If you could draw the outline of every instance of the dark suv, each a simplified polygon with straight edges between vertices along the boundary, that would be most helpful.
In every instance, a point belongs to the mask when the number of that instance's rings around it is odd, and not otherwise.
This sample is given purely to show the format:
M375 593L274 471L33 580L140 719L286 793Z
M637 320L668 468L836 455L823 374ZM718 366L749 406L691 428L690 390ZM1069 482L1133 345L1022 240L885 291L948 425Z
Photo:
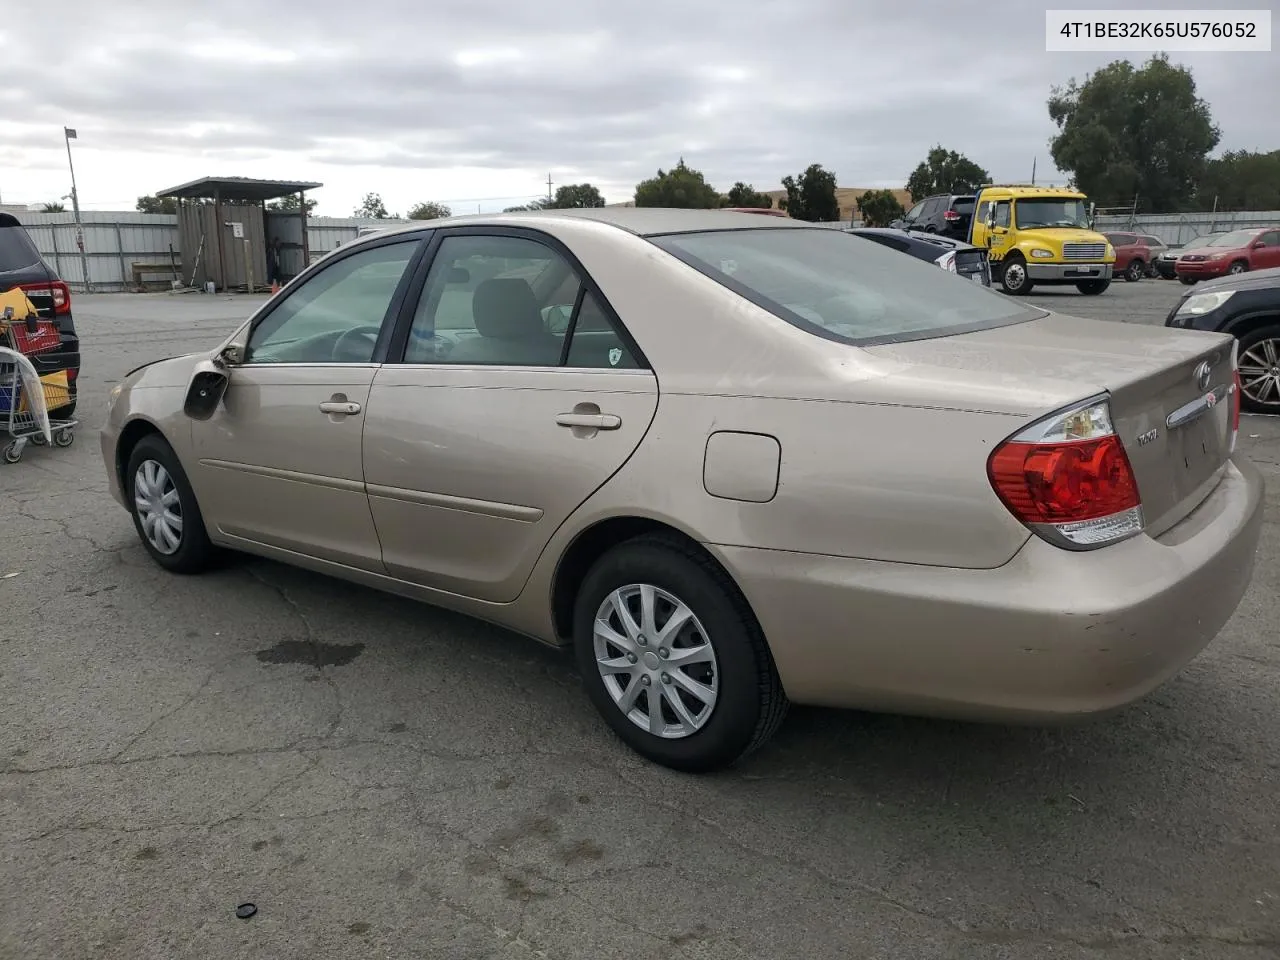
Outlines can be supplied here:
M928 197L918 202L900 219L890 225L899 229L928 232L963 240L967 239L970 225L975 206L975 195L947 195Z
M59 331L61 344L57 350L34 355L30 358L40 376L66 370L71 400L68 406L49 411L51 418L68 419L74 412L76 404L76 383L80 366L80 347L71 312L71 295L69 287L45 261L19 221L12 215L0 212L0 292L7 292L19 286L35 307L41 318L52 320Z

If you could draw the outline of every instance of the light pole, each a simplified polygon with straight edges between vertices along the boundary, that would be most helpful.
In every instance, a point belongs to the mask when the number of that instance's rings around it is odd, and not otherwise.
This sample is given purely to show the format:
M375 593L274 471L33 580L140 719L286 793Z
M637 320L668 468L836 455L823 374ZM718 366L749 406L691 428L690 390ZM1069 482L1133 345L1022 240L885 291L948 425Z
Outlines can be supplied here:
M76 242L79 250L82 268L82 274L85 293L92 293L92 288L89 273L87 256L84 244L84 236L74 172L70 143L70 139L77 139L77 131L73 128L64 127L64 136L72 185L71 196L76 227Z

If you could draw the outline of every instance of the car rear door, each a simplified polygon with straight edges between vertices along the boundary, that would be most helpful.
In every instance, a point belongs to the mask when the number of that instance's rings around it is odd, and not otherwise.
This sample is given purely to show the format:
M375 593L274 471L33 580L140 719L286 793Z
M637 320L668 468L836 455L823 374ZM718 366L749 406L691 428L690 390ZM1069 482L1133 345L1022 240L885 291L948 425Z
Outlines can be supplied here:
M546 543L565 519L625 463L646 433L658 404L658 382L604 297L567 248L542 231L478 226L441 231L419 272L420 293L407 302L390 359L374 377L365 424L363 467L387 573L414 583L482 600L506 602L517 598Z
M1280 230L1270 230L1263 233L1259 239L1264 245L1253 250L1253 256L1254 269L1265 269L1275 267L1280 267Z

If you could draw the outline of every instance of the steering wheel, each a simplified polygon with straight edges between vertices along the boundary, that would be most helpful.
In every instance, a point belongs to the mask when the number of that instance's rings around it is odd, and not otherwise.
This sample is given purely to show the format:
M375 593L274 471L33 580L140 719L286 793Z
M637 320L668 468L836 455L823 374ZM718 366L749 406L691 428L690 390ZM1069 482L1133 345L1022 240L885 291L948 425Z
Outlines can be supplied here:
M368 362L374 351L380 331L380 327L367 325L350 329L342 333L335 342L332 352L335 361L340 361L344 358L344 354L348 349L355 355L356 345L356 338L365 338L368 342L367 353L360 353L360 362Z

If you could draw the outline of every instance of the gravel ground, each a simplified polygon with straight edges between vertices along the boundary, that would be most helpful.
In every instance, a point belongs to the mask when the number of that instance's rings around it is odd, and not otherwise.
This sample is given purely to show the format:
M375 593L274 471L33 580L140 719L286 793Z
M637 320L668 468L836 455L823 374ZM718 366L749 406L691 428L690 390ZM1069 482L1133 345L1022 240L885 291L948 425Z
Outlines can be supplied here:
M265 561L242 558L203 578L172 578L147 560L125 513L109 500L95 438L107 389L136 364L207 346L251 309L248 298L120 295L76 298L85 351L80 439L68 450L30 450L19 465L0 467L0 576L0 644L0 958L306 958L388 957L727 958L1275 958L1280 950L1280 532L1280 422L1246 417L1241 443L1269 476L1269 513L1252 590L1218 640L1172 682L1119 716L1051 730L975 725L797 708L773 743L732 773L686 777L638 761L595 719L568 659L489 626ZM1160 323L1181 287L1148 280L1093 298L1051 291L1028 298L1067 312L1125 322ZM259 908L249 921L234 917L244 900Z

